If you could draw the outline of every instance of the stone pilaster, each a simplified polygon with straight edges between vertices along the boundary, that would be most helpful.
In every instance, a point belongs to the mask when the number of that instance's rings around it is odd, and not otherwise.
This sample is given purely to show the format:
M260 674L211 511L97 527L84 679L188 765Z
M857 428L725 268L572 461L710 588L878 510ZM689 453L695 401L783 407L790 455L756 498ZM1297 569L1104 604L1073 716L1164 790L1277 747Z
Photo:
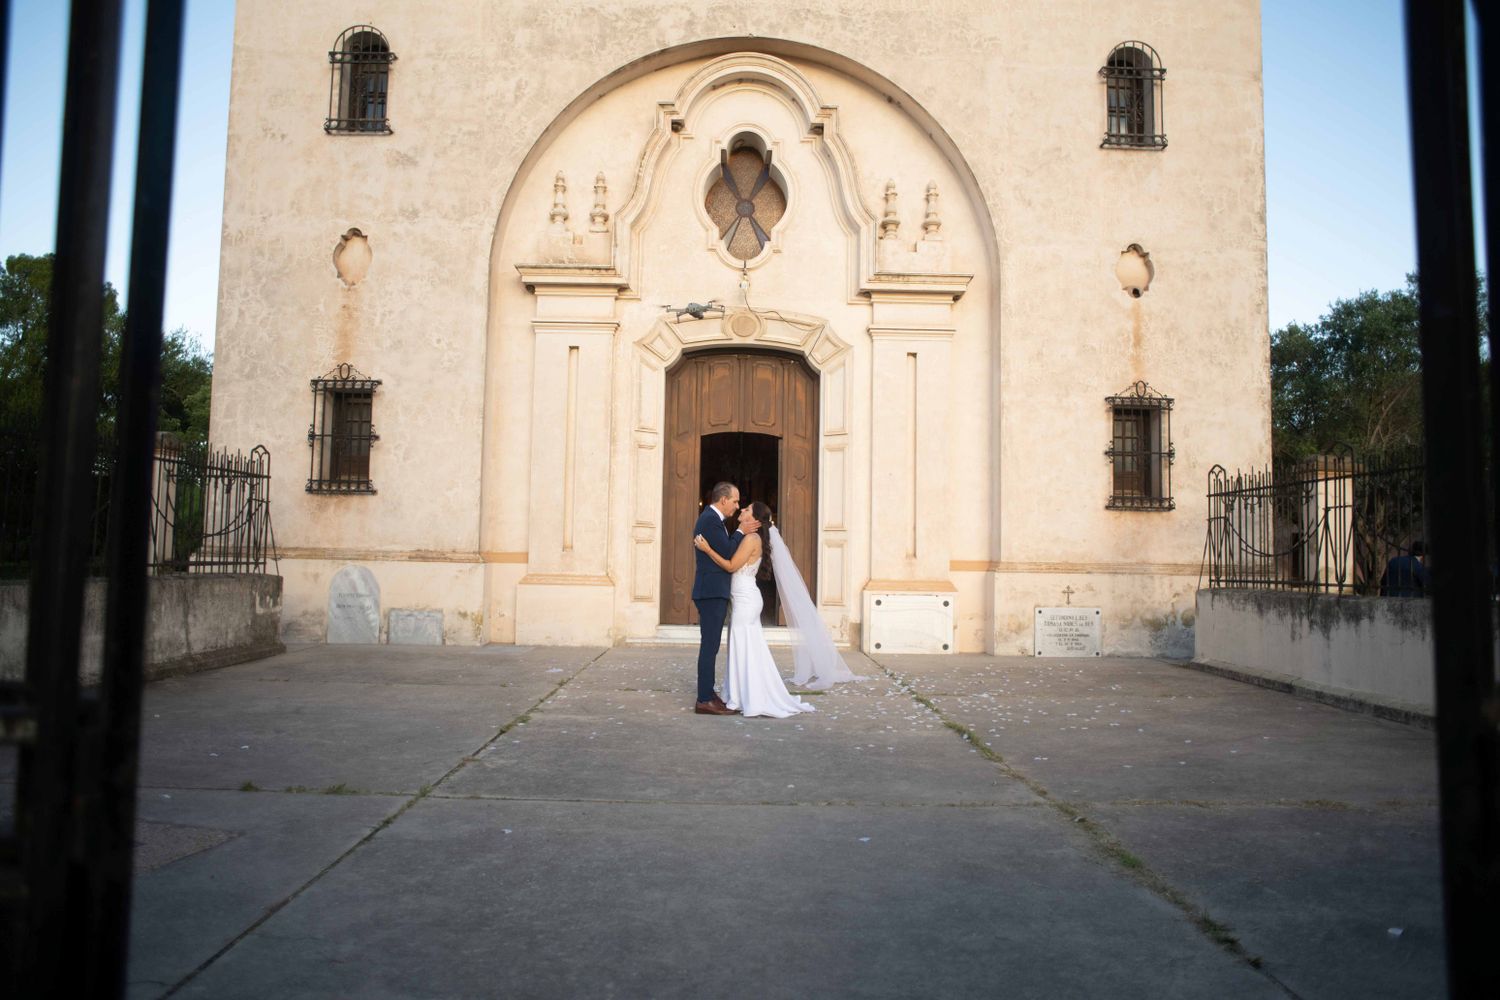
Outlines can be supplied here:
M527 572L517 586L516 641L524 644L608 645L613 642L614 581L609 566L609 535L613 505L610 459L614 342L619 326L615 316L615 301L622 282L609 267L584 265L534 265L520 268L522 277L536 297L533 361Z
M952 384L953 304L969 282L967 275L878 274L864 287L872 302L871 464L870 580L865 589L862 645L870 652L950 652L957 591L950 579L953 520L963 509L963 499L952 496L954 449L951 415Z

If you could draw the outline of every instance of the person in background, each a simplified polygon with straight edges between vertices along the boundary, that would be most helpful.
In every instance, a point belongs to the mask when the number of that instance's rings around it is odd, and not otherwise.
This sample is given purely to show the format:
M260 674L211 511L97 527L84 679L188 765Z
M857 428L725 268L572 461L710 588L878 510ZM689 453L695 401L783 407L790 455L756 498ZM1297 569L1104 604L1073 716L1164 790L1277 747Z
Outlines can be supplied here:
M1409 555L1399 555L1390 559L1380 581L1379 595L1393 597L1425 597L1428 584L1428 573L1424 562L1425 550L1424 542L1419 539L1412 543Z

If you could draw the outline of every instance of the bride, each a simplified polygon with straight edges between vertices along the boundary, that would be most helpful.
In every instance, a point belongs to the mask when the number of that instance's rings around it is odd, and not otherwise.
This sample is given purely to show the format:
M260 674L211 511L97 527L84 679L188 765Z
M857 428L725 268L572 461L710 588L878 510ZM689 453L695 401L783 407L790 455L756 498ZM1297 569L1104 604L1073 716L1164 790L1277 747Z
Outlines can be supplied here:
M754 519L762 525L758 531L746 533L732 559L724 560L701 535L694 538L695 546L731 575L731 614L723 698L728 707L748 716L787 717L816 709L788 692L771 655L760 623L763 601L755 575L768 554L783 611L796 636L794 682L811 689L824 689L835 683L856 679L836 650L772 518L770 508L758 500L741 509L740 520Z

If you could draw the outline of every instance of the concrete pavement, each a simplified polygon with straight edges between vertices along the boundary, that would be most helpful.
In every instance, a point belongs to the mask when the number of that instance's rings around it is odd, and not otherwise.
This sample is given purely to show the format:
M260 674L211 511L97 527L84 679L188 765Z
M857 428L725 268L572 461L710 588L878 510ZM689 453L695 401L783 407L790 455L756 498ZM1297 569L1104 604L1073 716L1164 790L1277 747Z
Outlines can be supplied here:
M1152 660L849 656L866 681L812 696L820 711L790 721L693 716L693 649L319 647L148 687L131 988L132 997L1097 997L1432 997L1444 993L1433 734Z

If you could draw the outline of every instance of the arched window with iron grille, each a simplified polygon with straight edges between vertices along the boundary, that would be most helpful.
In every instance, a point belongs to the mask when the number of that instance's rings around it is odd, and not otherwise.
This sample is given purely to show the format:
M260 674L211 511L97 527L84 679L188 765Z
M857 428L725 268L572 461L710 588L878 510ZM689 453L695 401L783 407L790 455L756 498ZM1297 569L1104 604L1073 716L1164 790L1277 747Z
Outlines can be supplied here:
M371 479L371 446L380 439L373 425L373 398L382 380L369 378L348 363L341 363L321 377L310 380L313 397L312 419L307 434L311 456L306 492L337 494L372 494L376 492Z
M1167 143L1163 122L1162 89L1165 71L1156 52L1151 46L1139 41L1128 41L1116 46L1098 73L1106 85L1106 129L1101 148L1165 149Z
M331 70L329 109L324 132L356 134L388 134L392 132L388 116L388 89L390 64L396 59L384 35L371 25L357 25L346 30L340 35L329 55Z
M1112 420L1111 442L1104 454L1112 465L1111 492L1105 508L1113 510L1168 511L1175 509L1171 480L1171 469L1175 459L1175 448L1171 434L1171 417L1174 401L1142 381L1137 381L1120 393L1106 398Z

